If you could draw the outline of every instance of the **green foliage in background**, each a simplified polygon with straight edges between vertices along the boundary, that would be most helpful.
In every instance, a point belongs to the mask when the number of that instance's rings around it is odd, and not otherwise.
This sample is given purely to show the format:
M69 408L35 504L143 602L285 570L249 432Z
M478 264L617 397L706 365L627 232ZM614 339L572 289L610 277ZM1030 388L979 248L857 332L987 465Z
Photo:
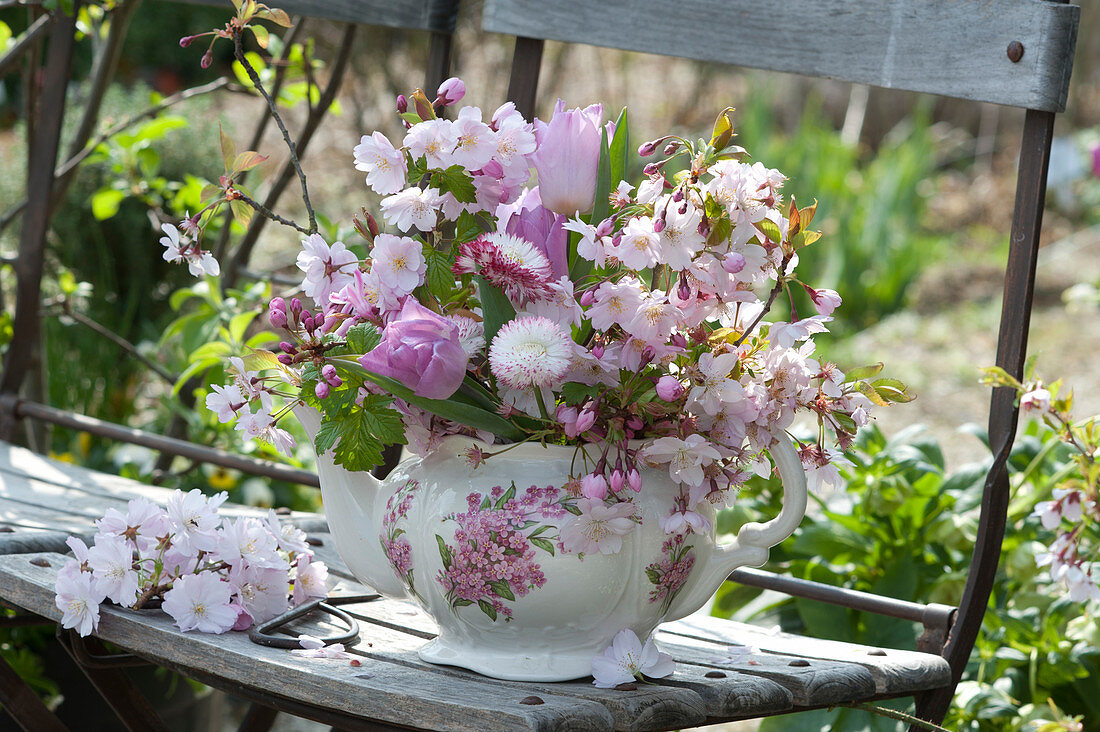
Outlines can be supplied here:
M849 331L866 327L906 305L906 290L926 264L946 250L945 239L925 227L927 182L935 176L937 160L928 115L918 111L892 131L877 150L871 151L844 142L839 131L822 118L819 100L809 99L800 122L794 130L785 135L772 110L770 95L759 89L751 89L744 95L745 105L735 112L736 141L754 152L755 157L790 177L783 194L795 196L801 207L819 200L817 227L824 233L822 244L800 252L800 269L814 285L839 291L845 302L836 312L834 330ZM801 318L814 313L810 300L800 293L795 302Z
M793 538L773 550L768 568L794 576L913 601L958 605L975 537L982 487L989 462L969 465L947 475L940 446L917 426L888 439L876 427L863 431L849 455L854 464L844 472L848 488L818 498ZM1017 441L1010 462L1013 495L1002 561L983 627L946 726L970 732L1008 732L1021 729L1030 719L1050 719L1049 698L1065 713L1085 715L1087 731L1100 730L1100 637L1086 608L1064 599L1064 591L1035 566L1035 558L1055 537L1030 514L1039 501L1048 500L1057 475L1070 463L1070 452L1048 432L1032 423ZM910 622L726 583L717 597L714 614L818 637L870 645L913 649L921 628ZM840 708L765 720L761 732L903 730L905 725L861 711ZM762 499L743 502L720 516L719 531L731 532L744 521L763 519L778 512L779 494L763 485ZM885 703L903 710L911 707L910 700ZM984 441L981 430L969 430Z

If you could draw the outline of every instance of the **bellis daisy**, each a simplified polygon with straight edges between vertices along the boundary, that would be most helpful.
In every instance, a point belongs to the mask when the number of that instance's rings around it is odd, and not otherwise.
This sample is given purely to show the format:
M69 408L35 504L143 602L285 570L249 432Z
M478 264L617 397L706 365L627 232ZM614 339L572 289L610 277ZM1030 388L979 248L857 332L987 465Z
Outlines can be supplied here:
M492 373L513 389L549 386L562 378L569 370L573 355L573 345L569 335L556 323L546 317L529 317L513 320L504 325L493 339L490 349L490 362Z

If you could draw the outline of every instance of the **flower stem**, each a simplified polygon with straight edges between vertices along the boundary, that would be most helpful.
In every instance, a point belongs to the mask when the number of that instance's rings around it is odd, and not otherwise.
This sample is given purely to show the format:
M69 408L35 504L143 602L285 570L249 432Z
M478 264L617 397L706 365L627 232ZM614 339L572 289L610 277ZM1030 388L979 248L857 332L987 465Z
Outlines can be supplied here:
M935 732L950 732L950 730L935 724L918 718L898 710L878 706L867 703L858 703L860 704L841 705L851 708L865 711L882 716L905 722L918 727Z

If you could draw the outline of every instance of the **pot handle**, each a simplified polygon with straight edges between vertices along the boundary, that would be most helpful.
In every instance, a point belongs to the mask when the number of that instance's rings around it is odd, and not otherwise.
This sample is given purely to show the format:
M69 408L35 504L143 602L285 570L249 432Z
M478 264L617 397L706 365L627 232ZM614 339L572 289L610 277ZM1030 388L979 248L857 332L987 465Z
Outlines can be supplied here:
M783 487L783 501L780 513L767 523L752 522L742 526L732 542L716 548L694 572L689 584L673 602L665 620L674 620L692 613L704 604L733 570L743 566L759 567L767 561L770 548L780 543L792 534L804 517L807 506L807 482L805 470L789 436L784 430L776 434L776 441L768 450L776 465Z

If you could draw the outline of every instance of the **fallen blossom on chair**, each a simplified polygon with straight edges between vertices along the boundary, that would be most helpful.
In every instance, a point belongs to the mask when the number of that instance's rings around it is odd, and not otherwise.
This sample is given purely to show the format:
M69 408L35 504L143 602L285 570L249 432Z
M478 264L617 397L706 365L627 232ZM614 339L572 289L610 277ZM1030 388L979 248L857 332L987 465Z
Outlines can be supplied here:
M340 643L325 645L321 639L304 634L298 636L298 641L302 648L291 650L291 654L302 657L313 658L347 659L351 658L350 654L346 651L344 645Z
M592 665L593 684L600 688L610 688L645 677L661 678L671 675L676 668L670 655L660 652L651 638L647 639L644 645L633 631L628 628L620 631L605 650L593 658Z

